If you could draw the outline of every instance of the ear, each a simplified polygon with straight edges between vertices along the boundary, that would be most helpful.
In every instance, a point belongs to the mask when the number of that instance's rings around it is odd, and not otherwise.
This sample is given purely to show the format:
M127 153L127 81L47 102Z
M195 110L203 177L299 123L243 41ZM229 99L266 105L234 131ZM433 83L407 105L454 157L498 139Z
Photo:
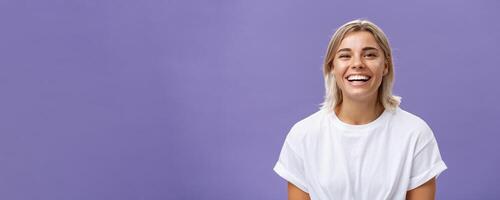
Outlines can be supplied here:
M389 64L385 63L383 72L383 76L387 75L388 73L388 65Z

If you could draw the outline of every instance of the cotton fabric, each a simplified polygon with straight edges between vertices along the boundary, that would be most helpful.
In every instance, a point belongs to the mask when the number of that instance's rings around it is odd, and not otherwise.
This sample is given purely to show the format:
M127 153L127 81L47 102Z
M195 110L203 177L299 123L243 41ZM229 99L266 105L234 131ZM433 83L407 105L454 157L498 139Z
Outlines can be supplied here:
M424 120L398 107L392 111L386 110L376 119L368 124L360 125L353 125L342 122L333 111L321 110L294 124L287 135L278 160L274 167L274 171L283 178L309 194L312 200L369 200L405 199L406 192L419 186L448 169L441 157L437 142L431 129Z

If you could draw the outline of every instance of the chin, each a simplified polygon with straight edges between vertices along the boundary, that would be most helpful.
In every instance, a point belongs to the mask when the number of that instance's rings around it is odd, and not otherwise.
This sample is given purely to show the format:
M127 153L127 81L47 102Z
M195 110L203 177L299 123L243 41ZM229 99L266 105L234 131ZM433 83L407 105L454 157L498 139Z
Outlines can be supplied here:
M365 91L357 91L359 92L355 92L345 93L343 98L346 99L359 102L366 101L367 103L371 101L377 97L377 93Z

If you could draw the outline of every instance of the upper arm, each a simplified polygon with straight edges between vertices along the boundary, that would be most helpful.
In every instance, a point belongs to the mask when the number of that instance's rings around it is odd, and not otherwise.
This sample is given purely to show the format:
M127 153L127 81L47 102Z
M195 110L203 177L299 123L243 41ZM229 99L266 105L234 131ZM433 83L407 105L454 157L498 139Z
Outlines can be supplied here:
M309 194L301 190L297 187L289 182L288 183L288 200L310 200Z
M434 200L435 198L436 184L435 178L432 178L432 179L428 181L420 186L414 189L408 191L406 195L406 200Z

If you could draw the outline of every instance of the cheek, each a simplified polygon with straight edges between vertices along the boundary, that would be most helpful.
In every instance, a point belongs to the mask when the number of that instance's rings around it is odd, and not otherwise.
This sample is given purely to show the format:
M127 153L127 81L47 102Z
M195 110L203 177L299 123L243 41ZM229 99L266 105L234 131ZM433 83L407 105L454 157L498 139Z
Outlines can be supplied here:
M346 71L346 65L343 65L339 63L335 62L334 63L333 72L334 74L336 79L342 79L343 76Z
M332 72L333 74L337 85L342 88L343 83L342 80L343 82L343 78L344 70L343 72L340 68L336 67Z
M373 72L379 77L381 77L385 75L387 70L386 66L385 68L385 63L383 62L376 62L378 63L373 63L372 68L371 66L372 72Z
M376 69L376 71L373 71L377 74L376 75L375 83L380 86L380 84L381 84L386 73L386 70L383 65L382 67Z

